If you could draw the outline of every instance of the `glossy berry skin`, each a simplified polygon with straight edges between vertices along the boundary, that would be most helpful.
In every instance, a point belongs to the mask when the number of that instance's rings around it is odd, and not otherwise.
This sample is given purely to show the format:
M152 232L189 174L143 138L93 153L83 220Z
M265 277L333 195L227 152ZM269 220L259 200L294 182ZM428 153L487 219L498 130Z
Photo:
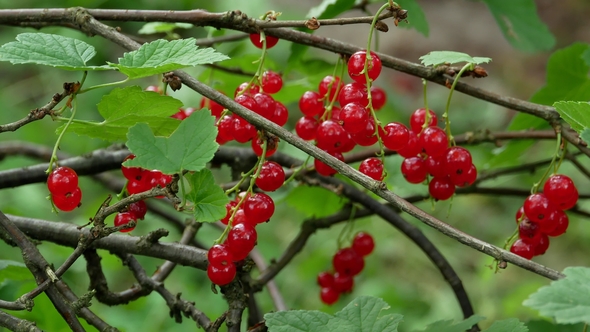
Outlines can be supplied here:
M72 168L61 166L56 168L52 171L48 177L47 182L47 186L50 192L51 193L57 195L64 195L75 190L78 186L78 177L76 172Z
M352 291L354 286L354 281L352 276L345 274L337 272L334 275L334 279L333 288L340 293L348 293Z
M442 155L446 152L448 145L448 139L446 134L444 130L438 127L428 127L422 131L422 132L419 136L419 143L422 149L427 155L432 156L438 156Z
M434 156L428 156L425 160L426 167L429 174L434 177L437 178L443 178L449 176L446 172L445 165L444 167L445 157L443 156L432 157Z
M408 182L416 184L421 183L426 179L427 175L427 171L426 166L422 158L418 157L410 157L412 158L407 158L402 162L401 169L402 174Z
M548 199L543 193L536 193L528 196L523 205L524 209L524 213L532 222L541 223L546 222L548 218L552 211L556 210L556 208Z
M357 144L361 146L370 146L378 142L378 138L375 132L375 125L374 120L371 116L367 125L364 130L356 134L351 135L352 140Z
M549 238L547 234L541 234L539 239L537 243L535 244L533 249L534 253L534 257L535 256L543 255L549 247L550 243Z
M468 172L472 165L472 160L470 152L466 149L462 147L455 146L447 149L445 153L445 166L447 174L452 177L461 175Z
M275 108L273 116L270 120L276 124L280 126L283 126L288 122L289 114L288 110L284 104L278 101L275 101Z
M366 256L370 254L374 249L375 245L373 237L369 234L364 232L360 232L355 235L352 244L352 249L362 256Z
M342 152L342 149L346 142L346 140L351 140L350 135L341 125L332 120L326 120L319 125L316 134L316 139L318 148L329 152L334 151Z
M477 178L477 170L475 166L476 165L471 164L467 171L468 172L461 172L459 175L457 172L449 174L450 178L454 185L458 186L459 187L463 187L472 185L476 180Z
M383 177L383 171L384 167L381 159L375 157L371 157L362 161L358 168L360 172L377 181L382 181Z
M259 34L250 34L249 37L253 45L258 48L262 49L263 47L263 42L259 39L261 39L261 35ZM271 36L265 35L266 43L266 49L269 49L273 47L277 44L279 39Z
M234 95L236 98L240 95L252 95L260 92L260 87L256 85L252 85L247 89L249 82L242 82L236 89ZM237 98L236 101L237 103Z
M73 210L80 205L82 194L80 188L76 187L73 191L63 194L51 194L51 197L54 204L59 210L66 212L72 211Z
M540 228L538 223L531 222L528 218L524 218L518 225L519 237L523 242L534 245L538 243L540 239L541 235Z
M231 201L226 204L226 215L220 221L222 224L227 225L232 214L232 210L236 205L237 207L238 202L234 201Z
M338 101L341 107L343 107L347 104L352 102L356 102L360 104L365 108L368 104L368 96L366 88L364 85L355 82L349 83L344 85L341 89L338 96Z
M265 161L263 165L259 175L255 182L255 183L261 190L268 191L274 191L281 187L285 180L285 174L283 169L278 163L271 161Z
M129 212L119 212L115 217L114 222L114 226L116 227L120 226L125 225L132 221L136 221L135 215ZM128 232L132 231L135 227L131 227L133 228L121 229L120 232Z
M406 158L415 157L420 153L422 149L419 143L417 134L412 131L409 131L409 137L407 143L404 147L397 150L398 154L403 157Z
M233 137L237 142L241 143L245 143L251 140L255 137L257 133L257 129L251 124L244 119L234 114L233 117L234 118Z
M264 140L259 137L255 139L253 139L251 144L253 152L258 156L262 156L263 152L263 148ZM268 140L267 145L265 156L266 157L272 156L276 151L278 147L278 143L274 141Z
M566 210L572 208L577 202L579 194L577 189L573 181L568 176L560 174L556 174L548 178L543 187L543 192L550 201L562 210Z
M414 133L418 134L422 131L425 121L426 111L423 107L413 112L410 118L410 128ZM437 117L435 113L431 110L429 110L429 122L427 126L428 127L437 125Z
M450 198L455 192L455 186L448 177L434 177L429 183L429 192L432 197L436 200L446 200Z
M122 165L121 168L124 177L128 180L137 180L141 175L143 170L141 168L137 167L127 167ZM130 154L122 161L124 162L128 160L131 160L135 158L135 156L136 155Z
M362 84L366 84L367 82L366 76L364 71L365 65L367 58L367 51L366 50L362 51L358 51L351 55L348 61L347 66L348 72L350 77L356 82ZM380 59L375 53L371 51L370 54L370 58L367 65L367 73L370 80L373 81L378 78L381 72L382 68L382 64Z
M534 254L534 248L533 246L522 241L522 239L517 239L512 245L509 251L524 258L529 260L533 258Z
M565 233L569 225L569 220L566 214L561 211L559 211L563 213L564 214L560 214L556 219L556 222L554 223L555 227L550 231L546 233L549 237L550 236L554 237L559 236Z
M369 120L370 113L362 106L359 104L354 102L346 105L342 108L339 116L342 125L345 130L351 134L355 134L363 131L366 127Z
M227 246L232 255L234 261L240 261L247 257L250 252L256 244L257 238L257 233L254 227L248 224L242 223L236 225L231 228L228 234L227 241Z
M234 263L230 261L230 264L224 265L214 265L210 264L207 269L207 275L210 281L215 284L219 286L223 286L229 284L235 278L236 274L236 268Z
M254 223L260 223L268 221L274 213L275 209L275 204L271 197L264 193L258 193L246 199L243 205L244 212L247 219Z
M319 126L318 122L314 117L304 116L298 120L295 126L295 130L298 136L304 140L310 141L315 139L317 130Z
M147 212L147 207L146 202L142 200L129 204L128 209L127 207L128 212L132 213L135 217L137 219L143 220Z
M352 276L356 275L361 272L364 267L364 262L363 257L352 248L343 248L336 253L333 258L333 266L336 272L340 273L345 275Z
M334 289L330 287L322 287L320 293L320 298L323 303L329 305L331 305L338 301L340 294L339 292Z
M328 96L329 102L335 97L337 90L343 86L343 84L340 78L336 76L337 77L329 76L325 76L320 82L318 87L318 91L321 97L325 97L328 93L328 89L330 91Z
M233 258L229 250L226 245L222 244L217 244L209 249L208 254L208 260L210 265L218 266L225 265L233 264Z
M211 110L211 114L217 118L219 118L224 109L225 108L216 102L206 97L203 97L200 102L200 109L206 108L210 110ZM187 112L188 109L184 111L185 117L191 116L190 115L190 113L194 112L194 109L191 110L193 111Z
M273 118L275 113L276 106L276 102L270 95L262 93L257 93L252 96L256 103L256 107L254 108L254 112L260 115L269 120Z
M138 180L129 180L128 184L127 185L127 190L128 194L136 194L144 192L150 190L152 187L150 181L151 183L151 178L149 172L150 171L145 170L144 171Z
M374 110L377 111L381 109L382 109L385 104L387 99L385 91L382 88L374 86L371 86L371 90L372 104Z
M216 142L221 145L222 145L234 139L233 133L234 125L234 119L232 115L226 115L217 122L218 132L216 139Z
M380 132L381 138L385 147L393 151L398 151L403 148L407 145L410 138L410 133L407 127L403 124L396 122L392 122L385 125Z
M311 116L312 117L324 113L324 104L321 96L317 92L313 91L306 91L302 96L299 101L299 108L302 113L307 116Z
M318 159L314 159L314 166L317 173L324 176L331 176L336 174L337 172L336 170L319 160ZM331 155L341 161L344 161L344 158L342 154L338 152L327 152Z
M280 91L283 85L283 81L281 76L277 73L272 71L265 71L262 75L261 80L261 84L262 90L266 93L272 94L276 93Z
M333 287L334 281L334 275L328 272L323 271L325 272L320 272L317 277L317 282L320 287Z

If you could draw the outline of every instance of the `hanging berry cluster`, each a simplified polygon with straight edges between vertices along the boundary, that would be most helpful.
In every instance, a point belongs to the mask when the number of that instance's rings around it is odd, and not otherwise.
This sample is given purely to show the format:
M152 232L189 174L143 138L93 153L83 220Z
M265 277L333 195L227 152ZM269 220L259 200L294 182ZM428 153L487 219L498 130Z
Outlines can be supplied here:
M73 210L81 204L82 193L78 185L78 175L72 168L61 166L54 169L49 175L47 181L47 185L48 189L51 194L51 198L53 203L59 210L68 212Z
M550 244L549 237L556 237L565 233L569 225L569 220L567 215L564 211L569 209L575 206L579 196L578 191L574 183L567 175L556 174L549 177L544 185L542 193L537 193L529 195L523 205L518 211L516 215L516 221L518 225L518 238L512 245L510 249L511 252L527 259L531 259L535 256L542 255L546 252Z
M340 249L334 256L332 261L334 272L325 271L320 273L317 278L317 283L321 288L320 293L320 297L323 303L330 305L336 303L342 293L348 293L352 291L354 286L354 281L353 277L357 275L363 270L365 265L364 261L364 257L370 254L373 250L375 245L373 238L370 234L363 232L359 232L355 236L350 247Z

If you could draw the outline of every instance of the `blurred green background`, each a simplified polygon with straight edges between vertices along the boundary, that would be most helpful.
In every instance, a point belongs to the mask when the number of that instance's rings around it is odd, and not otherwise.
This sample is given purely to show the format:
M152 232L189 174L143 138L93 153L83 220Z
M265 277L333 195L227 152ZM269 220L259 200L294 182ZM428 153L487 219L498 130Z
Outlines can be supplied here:
M375 237L377 249L366 261L366 268L355 280L355 290L331 307L321 304L315 279L318 273L329 268L343 225L316 232L299 256L275 278L289 309L316 309L333 313L358 295L379 296L391 305L391 311L405 315L400 331L412 331L440 319L460 319L462 315L452 292L438 271L413 243L378 218L364 218L356 221L355 229L367 231ZM420 1L430 26L428 38L412 30L391 28L390 33L380 35L380 51L415 62L419 56L433 50L449 49L494 58L494 62L486 66L491 77L468 82L501 94L527 99L544 84L546 61L551 52L528 54L513 49L506 41L484 5L475 1L440 1ZM488 326L493 320L514 317L524 321L539 319L536 312L522 306L522 301L549 280L512 266L496 274L491 267L493 260L444 236L404 214L406 219L421 229L439 248L459 274L477 313L488 318L481 326ZM419 207L465 232L499 247L514 230L514 214L525 198L464 195L432 207L430 202L418 203ZM0 124L9 123L24 117L28 111L46 103L66 82L80 80L79 73L29 65L15 66L2 62L0 66ZM71 213L52 214L44 183L0 190L0 209L5 213L82 224L91 217L108 192L89 178L82 178L83 207ZM181 9L204 8L211 11L239 10L256 17L271 9L283 12L281 19L301 19L318 1L278 1L267 0L223 2L187 1L136 1L132 3L87 0L82 4L88 8ZM195 323L187 319L180 325L170 319L165 303L156 293L125 306L109 307L94 301L91 309L108 322L122 331L193 331ZM590 7L587 1L537 1L540 16L557 39L557 47L564 47L575 41L589 42L587 15ZM259 227L258 248L267 261L278 257L297 233L306 213L287 203L288 192L296 185L291 185L273 194L279 208L270 223ZM454 134L478 130L503 131L514 112L459 94L454 95L451 115ZM376 83L388 92L388 106L378 114L382 120L407 122L410 113L423 105L420 79L386 69ZM290 130L299 116L296 101L303 91L316 88L322 77L332 72L337 57L324 51L311 51L305 59L320 59L307 67L300 65L285 76L286 86L276 98L288 104L291 115L287 126ZM557 270L570 266L586 266L589 247L587 221L570 213L570 227L566 235L552 240L550 250L534 260ZM196 302L196 306L214 319L224 312L226 304L222 297L211 292L209 282L203 272L179 266L164 284L174 293L181 292L184 299ZM46 118L13 133L3 133L0 142L16 140L32 142L52 147L56 139L55 130L59 125ZM45 331L68 331L67 327L43 294L36 299L33 312L9 312L14 315L34 321ZM96 47L98 53L92 64L114 61L125 52L113 43L64 28L44 28L41 32L58 34L81 39ZM259 51L246 40L215 47L233 58L221 65L238 66L247 71L254 72ZM111 291L120 291L132 286L134 279L118 259L107 252L100 252ZM401 196L428 193L425 186L407 184L399 173L400 157L388 157L389 187ZM350 27L324 27L316 33L364 46L368 29L367 25ZM201 68L188 70L229 94L248 77L235 77ZM77 155L108 146L108 142L67 134L61 145L61 151ZM88 283L84 259L79 259L63 278L79 296L86 291ZM81 5L79 1L0 0L0 8L67 7ZM510 187L528 189L541 175L537 173L508 176L486 183L486 187ZM80 118L99 120L95 105L107 91L100 89L80 96ZM33 281L8 281L0 284L0 299L13 300L34 287ZM550 157L554 142L537 142L527 153L505 165L534 161ZM290 47L289 42L280 42L269 53L267 68L285 71ZM180 234L152 213L131 234L138 236L161 227L169 228L172 234L165 241L178 241ZM470 148L479 171L490 169L496 148L492 143ZM59 266L71 252L70 248L44 243L38 246L49 262ZM442 115L448 89L429 84L429 106ZM9 157L0 161L0 171L35 164L40 161L21 157ZM186 88L171 94L188 106L197 106L202 97ZM92 85L122 79L118 73L96 72L88 77L87 84ZM17 34L36 30L1 26L0 45L12 41ZM578 182L581 193L586 193L587 180L567 162L560 169ZM0 242L0 259L22 261L19 250ZM196 238L210 244L220 233L212 227L204 226ZM204 38L211 31L196 27L178 32L185 37ZM256 297L265 313L275 309L265 290ZM143 24L116 22L125 33L136 34ZM153 272L162 261L138 257L148 272ZM305 154L283 143L280 150L303 159ZM229 179L229 168L223 167L216 172L220 183ZM159 83L154 77L133 83L145 86ZM304 205L311 198L299 197L294 200ZM362 15L360 11L351 11L347 16ZM543 331L542 323L537 323L535 331ZM583 157L580 161L588 167L588 161Z

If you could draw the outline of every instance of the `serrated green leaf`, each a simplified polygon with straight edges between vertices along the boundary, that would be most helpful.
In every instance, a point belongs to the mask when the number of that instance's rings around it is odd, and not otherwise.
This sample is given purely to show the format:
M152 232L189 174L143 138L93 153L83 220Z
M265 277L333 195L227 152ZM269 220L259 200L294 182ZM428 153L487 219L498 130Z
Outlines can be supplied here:
M37 33L23 33L16 36L16 41L5 44L0 47L0 61L8 61L14 64L34 64L50 66L62 69L79 71L94 70L108 70L112 68L105 66L88 66L87 62L95 56L96 52L94 47L80 40L53 34Z
M447 63L451 64L463 62L478 64L481 63L487 63L491 61L491 58L483 57L472 57L466 53L451 51L433 51L419 58L424 66L436 66Z
M464 320L459 322L455 322L452 320L443 320L435 322L427 326L427 328L420 332L463 332L484 319L486 318L480 316L474 315Z
M537 13L535 2L532 0L517 0L509 1L487 0L480 0L486 4L500 27L503 34L513 47L526 52L534 52L552 49L555 44L555 38L544 23L540 19Z
M314 17L318 19L326 19L333 18L342 13L352 8L355 4L355 0L323 0L320 4L310 9L310 10L306 16L308 18Z
M220 53L211 48L199 49L195 44L195 38L187 38L189 39L168 41L161 39L142 45L139 49L131 52L125 53L123 58L119 58L119 64L109 63L109 65L117 69L122 73L133 79L149 76L188 67L199 66L197 65L208 64L229 59L226 55Z
M397 27L406 28L412 28L424 35L425 37L429 37L429 27L428 22L424 13L421 7L416 0L400 0L396 2L401 6L401 8L408 11L408 23L400 23Z
M0 260L0 284L6 280L17 280L15 281L29 280L33 279L33 276L26 266L26 265L20 262L13 261L7 260Z
M556 281L552 281L550 285L542 287L535 293L531 294L528 299L523 302L523 305L538 310L542 316L554 318L557 323L564 324L585 323L590 325L590 268L586 267L568 267L563 272L567 277Z
M179 173L184 170L197 172L204 168L213 157L219 146L216 142L217 130L215 119L209 110L204 109L195 112L181 122L177 129L168 137L156 137L148 125L144 123L139 123L129 129L127 136L127 146L132 153L136 155L134 159L125 161L124 165L128 167L140 167L148 169L156 169L165 174Z
M142 26L142 28L137 33L142 34L169 33L174 31L173 30L178 28L185 29L189 29L193 27L193 25L189 23L181 23L159 22L148 22Z
M309 332L316 331L321 331L329 326L329 322L333 317L330 315L319 311L311 310L290 310L288 311L281 311L273 313L268 313L264 315L265 323L269 330L269 332L280 332L303 331Z
M194 204L194 212L195 220L199 222L213 222L219 220L225 216L226 212L225 206L229 200L227 196L221 187L215 184L213 173L208 169L203 169L200 171L186 176L190 186L190 191L186 196L187 199Z
M484 330L484 332L528 332L529 330L524 323L515 318L510 318L512 319L508 319L494 322L488 329Z
M292 190L286 197L286 202L290 205L306 215L308 217L324 217L332 214L342 209L347 200L326 189L320 187L304 186L299 186Z
M125 140L128 129L140 122L147 123L156 136L168 136L179 126L180 120L169 118L182 106L182 102L169 96L163 96L154 92L144 91L138 86L127 87L115 89L101 99L97 106L99 113L105 120L101 122L91 123L73 122L68 128L68 132L99 138L109 141ZM61 133L63 126L57 128L57 133Z
M349 322L356 327L354 331L363 332L396 332L399 324L402 320L402 316L397 314L389 314L379 317L383 311L389 309L389 306L386 302L379 298L366 296L362 296L355 299L340 311L335 314L336 317Z
M563 101L561 102L557 102L553 105L562 118L575 130L579 133L581 133L590 126L590 103L584 102Z
M590 130L588 127L581 132L580 137L582 140L588 144L590 144Z

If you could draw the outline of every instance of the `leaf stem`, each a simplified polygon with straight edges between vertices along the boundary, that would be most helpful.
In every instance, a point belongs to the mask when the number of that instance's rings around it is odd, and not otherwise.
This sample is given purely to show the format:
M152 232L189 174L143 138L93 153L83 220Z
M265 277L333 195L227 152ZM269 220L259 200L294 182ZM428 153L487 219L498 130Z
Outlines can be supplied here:
M131 80L128 76L127 78L121 81L106 83L93 86L90 87L86 89L81 90L77 93L80 94L85 93L92 90L100 88L114 86L118 85L123 84Z
M77 95L73 95L72 98L72 110L71 115L68 121L59 135L53 148L51 157L49 163L48 169L46 170L46 174L50 174L52 172L54 162L57 166L57 159L58 161L57 153L60 143L63 137L69 126L72 122L76 113L77 107Z
M542 184L549 174L557 172L554 169L555 163L559 154L559 152L561 145L561 132L558 132L557 135L556 140L557 142L555 150L553 156L552 160L549 166L539 181L534 184L531 190L531 194L533 194L537 193L540 186Z
M453 137L451 133L449 115L450 104L455 87L463 73L468 70L473 70L475 65L474 63L466 63L462 68L456 75L450 90L446 105L445 110L443 117L445 121L445 131L448 137L449 141L452 146L456 145Z

